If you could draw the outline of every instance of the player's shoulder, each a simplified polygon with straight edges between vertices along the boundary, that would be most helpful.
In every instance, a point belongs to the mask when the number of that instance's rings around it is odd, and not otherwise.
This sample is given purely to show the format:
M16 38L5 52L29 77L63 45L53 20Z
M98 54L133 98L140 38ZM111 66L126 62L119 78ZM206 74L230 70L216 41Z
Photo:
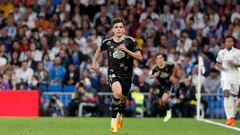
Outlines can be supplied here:
M219 50L218 54L220 55L224 53L225 51L226 53L226 49L223 49Z
M240 53L240 49L235 48L236 53L240 54L238 53Z
M166 65L170 67L174 67L174 63L170 62L167 62Z
M156 64L154 64L151 69L153 70L158 68L158 65Z
M133 37L129 36L127 36L124 38L132 42L136 42L136 41Z
M113 38L111 37L109 38L107 38L102 41L103 44L107 43L112 41Z

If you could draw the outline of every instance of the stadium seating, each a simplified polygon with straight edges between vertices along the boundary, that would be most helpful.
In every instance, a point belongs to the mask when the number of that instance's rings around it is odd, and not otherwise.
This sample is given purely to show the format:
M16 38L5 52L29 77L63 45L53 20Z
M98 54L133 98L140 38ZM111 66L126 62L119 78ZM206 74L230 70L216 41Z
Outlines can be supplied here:
M73 92L75 89L75 85L64 85L62 91L65 92Z
M62 85L50 85L47 87L47 91L50 92L62 92Z
M39 85L39 90L43 92L46 92L48 87L48 85L46 84L43 84Z

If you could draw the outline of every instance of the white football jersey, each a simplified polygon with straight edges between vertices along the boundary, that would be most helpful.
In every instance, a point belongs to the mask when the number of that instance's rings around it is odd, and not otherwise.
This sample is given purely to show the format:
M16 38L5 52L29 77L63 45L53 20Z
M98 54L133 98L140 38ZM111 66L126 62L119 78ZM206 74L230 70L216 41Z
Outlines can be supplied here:
M216 61L222 63L222 65L224 69L224 70L221 71L221 80L224 81L230 81L234 83L240 83L240 74L237 67L233 66L229 64L228 63L229 59L231 61L233 61L233 63L240 64L240 50L237 49L233 47L231 50L227 50L226 48L219 51L218 56L217 55Z

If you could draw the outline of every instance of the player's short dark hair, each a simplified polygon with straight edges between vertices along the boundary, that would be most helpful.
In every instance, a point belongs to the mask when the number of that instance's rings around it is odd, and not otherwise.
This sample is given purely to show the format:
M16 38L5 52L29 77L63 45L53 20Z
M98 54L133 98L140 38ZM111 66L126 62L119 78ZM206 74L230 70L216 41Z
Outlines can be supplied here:
M224 38L224 43L226 40L227 39L231 38L233 41L235 46L236 40L233 36L229 35Z
M167 61L167 55L162 53L158 53L156 56L156 57L160 55L163 57L164 61Z
M121 24L125 25L125 23L124 19L120 17L117 17L113 19L112 22L112 26L117 23L123 23Z

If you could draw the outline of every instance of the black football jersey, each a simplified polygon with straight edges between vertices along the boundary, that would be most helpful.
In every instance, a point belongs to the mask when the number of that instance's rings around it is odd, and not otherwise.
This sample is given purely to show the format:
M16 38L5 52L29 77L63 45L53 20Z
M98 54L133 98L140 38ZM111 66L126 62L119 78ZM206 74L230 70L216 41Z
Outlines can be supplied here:
M132 37L125 37L122 41L118 42L115 42L112 38L104 40L100 48L101 50L102 51L107 50L109 67L108 73L109 72L116 74L116 75L121 77L121 76L125 77L124 76L132 75L133 71L133 58L127 53L123 51L118 49L117 47L122 44L125 44L126 48L131 51L134 52L139 51L139 47L138 49L137 44L135 41Z
M162 85L168 85L172 83L169 81L169 80L173 72L174 66L175 65L171 64L167 63L164 67L155 66L152 71L152 75L153 74L159 71L159 76L157 78L159 84Z

